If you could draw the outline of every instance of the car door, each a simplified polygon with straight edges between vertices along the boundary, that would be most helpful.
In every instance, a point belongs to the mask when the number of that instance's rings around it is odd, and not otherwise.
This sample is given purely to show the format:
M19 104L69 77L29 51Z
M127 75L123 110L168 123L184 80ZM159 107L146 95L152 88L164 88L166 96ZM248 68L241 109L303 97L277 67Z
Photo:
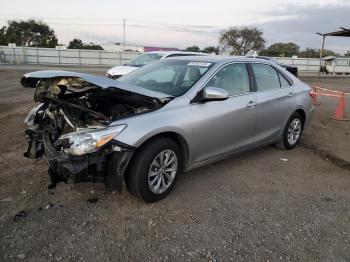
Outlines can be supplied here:
M255 116L256 94L251 90L252 79L249 77L247 64L243 63L233 63L224 66L216 72L214 76L205 84L204 88L211 86L225 89L231 95L228 99L221 101L213 101L202 103L193 103L191 107L195 120L193 124L193 138L195 147L194 156L194 161L198 162L223 155L246 148L253 144L253 135Z
M278 139L284 127L286 122L291 114L293 109L293 97L295 94L291 85L291 80L286 78L284 75L269 64L255 63L251 64L256 83L257 107L256 105L257 116L254 139L256 145L272 142L277 139Z

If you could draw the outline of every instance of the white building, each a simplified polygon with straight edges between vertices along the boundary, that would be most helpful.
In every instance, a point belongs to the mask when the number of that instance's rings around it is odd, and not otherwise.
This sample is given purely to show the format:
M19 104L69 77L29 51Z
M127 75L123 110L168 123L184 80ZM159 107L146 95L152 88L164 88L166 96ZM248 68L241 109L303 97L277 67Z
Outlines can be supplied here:
M335 73L339 74L344 73L349 74L350 72L350 57L343 57L327 56L322 59L324 65L327 70L326 72L329 73Z

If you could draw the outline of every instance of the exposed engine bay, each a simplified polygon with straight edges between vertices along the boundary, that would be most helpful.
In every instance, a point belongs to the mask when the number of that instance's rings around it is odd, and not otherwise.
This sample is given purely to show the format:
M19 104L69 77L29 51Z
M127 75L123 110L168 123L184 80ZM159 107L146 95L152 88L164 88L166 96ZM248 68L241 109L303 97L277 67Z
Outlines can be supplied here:
M36 88L34 100L41 103L29 113L25 121L28 126L26 133L28 141L28 149L23 155L28 158L39 158L45 154L49 163L49 173L51 180L51 188L55 187L57 182L67 182L70 178L75 182L85 181L100 182L105 182L106 186L112 190L120 190L122 176L134 150L127 145L122 145L114 138L127 127L123 125L113 125L113 122L125 118L153 111L161 107L168 102L170 98L151 97L141 93L129 91L130 87L118 88L116 81L90 75L64 72L63 76L52 71L42 71L24 75L20 83L25 87Z

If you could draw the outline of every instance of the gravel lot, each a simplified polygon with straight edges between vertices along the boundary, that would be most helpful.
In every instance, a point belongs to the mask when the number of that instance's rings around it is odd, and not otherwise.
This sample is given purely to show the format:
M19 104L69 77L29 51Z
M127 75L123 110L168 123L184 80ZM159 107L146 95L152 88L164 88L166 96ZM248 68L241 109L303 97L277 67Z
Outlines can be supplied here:
M271 146L257 150L189 172L180 178L177 186L171 195L159 203L147 205L130 196L126 190L119 194L105 193L103 185L86 183L75 185L61 184L52 192L47 191L48 178L46 160L29 160L22 157L26 147L23 120L33 104L33 89L23 89L19 84L20 75L39 68L0 66L0 119L2 126L0 133L0 261L163 261L350 261L350 227L350 122L337 122L329 118L335 109L336 101L328 98L321 98L312 126L304 135L302 144L292 151L282 151ZM308 76L303 79L309 83L337 89L350 91L350 78L330 77L320 78ZM85 69L75 68L71 70L103 74L105 69ZM90 198L96 198L98 202L88 203ZM20 210L19 217L13 218Z

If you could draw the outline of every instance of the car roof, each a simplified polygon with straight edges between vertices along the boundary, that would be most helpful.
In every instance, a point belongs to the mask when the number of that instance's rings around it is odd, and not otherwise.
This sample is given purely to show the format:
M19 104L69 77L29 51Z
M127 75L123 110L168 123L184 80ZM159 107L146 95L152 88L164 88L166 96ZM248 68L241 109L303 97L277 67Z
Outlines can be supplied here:
M167 58L167 59L187 61L194 61L203 62L218 63L237 62L260 62L265 63L269 62L269 60L256 58L252 58L243 56L231 56L213 55L210 55L206 56L184 56Z

